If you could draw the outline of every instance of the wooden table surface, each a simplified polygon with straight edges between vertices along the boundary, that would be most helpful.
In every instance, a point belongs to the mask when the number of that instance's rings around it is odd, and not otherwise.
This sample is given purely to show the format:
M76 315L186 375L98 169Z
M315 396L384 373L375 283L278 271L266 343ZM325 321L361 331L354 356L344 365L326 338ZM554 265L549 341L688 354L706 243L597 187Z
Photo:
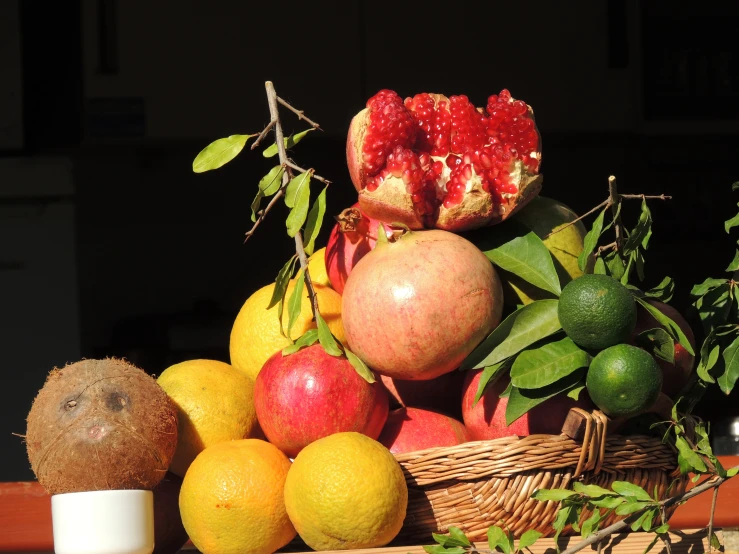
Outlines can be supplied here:
M0 482L0 552L53 552L50 497L37 482ZM670 521L671 528L678 530L699 529L708 525L712 492L708 491L692 499L677 509ZM731 528L739 528L739 477L727 481L720 489L714 523L716 527ZM718 456L721 462L726 468L739 465L739 456ZM413 549L403 548L403 552L413 552ZM393 552L385 548L384 552Z

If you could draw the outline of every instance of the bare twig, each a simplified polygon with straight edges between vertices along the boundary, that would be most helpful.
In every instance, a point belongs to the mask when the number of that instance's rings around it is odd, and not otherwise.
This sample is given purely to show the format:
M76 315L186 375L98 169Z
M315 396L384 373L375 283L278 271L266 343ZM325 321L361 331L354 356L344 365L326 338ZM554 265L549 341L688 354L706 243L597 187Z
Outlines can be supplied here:
M315 129L320 129L320 125L318 123L314 122L307 117L302 110L298 110L281 98L277 96L277 102L297 115L300 120L304 120L308 123Z
M311 177L327 185L332 183L330 181L314 173L313 169L307 169L307 170L303 168L298 166L289 160L288 159L285 163L286 166L291 168L301 173L311 173Z
M719 489L718 487L714 488L710 512L710 515L708 528L709 552L713 551L712 541L713 533L714 521L714 517Z
M277 120L273 119L264 129L260 134L256 140L251 146L251 150L253 150L259 145L269 132L276 124Z
M598 247L596 254L596 256L601 256L602 252L613 249L617 248L617 244L614 240L614 242L604 245Z
M651 509L654 505L650 505L643 509L635 512L626 518L603 529L562 552L561 554L574 554L612 534L622 530L630 525L639 518L642 512L647 509ZM704 492L718 487L731 477L722 477L716 476L681 494L666 499L659 502L658 506L663 509L687 500ZM735 468L739 471L739 465Z
M649 199L656 200L668 200L672 199L672 196L662 194L660 195L655 195L633 194L620 194L620 199L632 199L651 200Z
M612 201L611 196L584 214L551 232L544 237L543 238L545 239L554 234L558 233L574 224L591 215L601 209L612 205ZM668 200L672 199L672 196L662 194L658 195L628 194L622 194L618 196L622 199L625 199Z
M620 198L617 191L616 177L612 175L608 177L609 195L609 199L614 221L614 228L616 236L616 250L621 250L623 240L619 209Z
M277 144L280 162L283 166L287 166L288 159L284 142L284 137L282 128L279 117L278 99L272 82L268 80L265 84L271 118L276 121L274 127L276 144ZM300 266L304 272L305 282L311 302L311 306L314 318L318 310L317 297L309 273L307 265L307 257L304 248L302 234L299 229L295 236L296 251L300 262ZM289 181L289 176L287 172L283 172L283 191Z
M599 541L597 544L597 554L601 554L602 547L603 541Z
M254 233L256 229L261 223L266 216L272 208L284 195L284 188L281 188L272 198L266 207L258 212L257 217L253 225L250 230L245 233L245 237L244 242L246 242Z
M554 234L559 232L585 218L602 208L607 207L610 201L610 198L602 202L598 205L586 213L563 226L551 232L543 238L545 239Z

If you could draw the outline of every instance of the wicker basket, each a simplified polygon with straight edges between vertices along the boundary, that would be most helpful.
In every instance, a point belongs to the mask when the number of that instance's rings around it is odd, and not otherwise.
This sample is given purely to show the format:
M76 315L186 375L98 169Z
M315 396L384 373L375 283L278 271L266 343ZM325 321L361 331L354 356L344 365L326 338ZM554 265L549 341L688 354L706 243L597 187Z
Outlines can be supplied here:
M640 485L652 495L656 487L660 498L670 495L684 492L688 479L678 475L675 451L656 437L607 435L609 419L598 410L591 413L573 407L560 435L533 435L521 438L513 436L397 455L397 459L404 471L409 491L409 502L404 526L393 544L429 544L432 532L445 533L450 526L460 527L471 540L484 540L488 526L504 523L519 537L526 530L535 529L551 537L554 533L552 526L559 503L551 501L543 502L532 499L531 494L540 488L571 488L574 481L608 487L615 480L627 481ZM607 525L623 518L614 514L601 525ZM565 528L564 535L573 532Z

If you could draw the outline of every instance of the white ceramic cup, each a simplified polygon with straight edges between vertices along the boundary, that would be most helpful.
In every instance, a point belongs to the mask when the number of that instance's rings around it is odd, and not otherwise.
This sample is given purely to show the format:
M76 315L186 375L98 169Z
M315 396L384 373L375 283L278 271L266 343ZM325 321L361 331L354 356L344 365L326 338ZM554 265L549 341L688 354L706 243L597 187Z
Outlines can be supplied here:
M51 496L54 548L56 554L152 554L154 547L154 523L153 492L145 490L106 490L62 494Z

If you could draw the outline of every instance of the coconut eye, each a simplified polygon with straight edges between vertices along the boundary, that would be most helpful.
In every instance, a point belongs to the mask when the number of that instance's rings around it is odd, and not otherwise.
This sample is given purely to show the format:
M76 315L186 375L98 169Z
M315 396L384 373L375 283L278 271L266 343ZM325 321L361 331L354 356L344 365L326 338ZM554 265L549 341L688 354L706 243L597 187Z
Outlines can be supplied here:
M105 405L110 411L117 412L121 411L128 406L129 400L127 396L123 394L116 392L112 392L107 395L105 401Z
M77 400L73 399L71 399L64 403L63 409L68 412L73 410L76 408L77 404Z

